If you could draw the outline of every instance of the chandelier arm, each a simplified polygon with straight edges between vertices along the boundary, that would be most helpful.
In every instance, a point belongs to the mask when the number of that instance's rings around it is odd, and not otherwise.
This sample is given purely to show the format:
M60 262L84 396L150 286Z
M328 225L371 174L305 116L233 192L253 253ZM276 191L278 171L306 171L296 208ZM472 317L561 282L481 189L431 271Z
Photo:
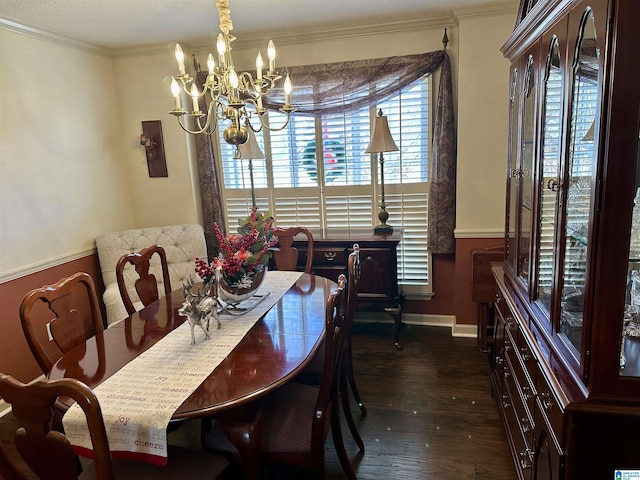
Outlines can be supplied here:
M185 126L184 122L179 118L178 117L178 122L181 128L186 132L190 134L195 134L193 135L204 133L206 133L202 130L191 130Z
M259 117L262 127L263 127L270 131L280 131L287 127L291 117L291 113L293 112L293 109L290 110L282 108L280 111L287 114L287 117L283 125L282 125L278 127L272 127L267 123L263 120L263 116L261 114Z
M256 82L253 77L249 72L243 72L239 75L240 85L239 90L242 92L246 92L250 93L250 89L255 91L255 84Z
M185 122L178 116L178 121L181 127L185 132L196 135L199 134L207 134L212 135L217 129L218 123L217 121L211 122L212 115L212 108L215 102L210 102L206 116L207 120L204 126L202 126L201 119L204 115L196 115L196 122L199 129L191 130L185 126ZM190 114L189 116L195 116Z

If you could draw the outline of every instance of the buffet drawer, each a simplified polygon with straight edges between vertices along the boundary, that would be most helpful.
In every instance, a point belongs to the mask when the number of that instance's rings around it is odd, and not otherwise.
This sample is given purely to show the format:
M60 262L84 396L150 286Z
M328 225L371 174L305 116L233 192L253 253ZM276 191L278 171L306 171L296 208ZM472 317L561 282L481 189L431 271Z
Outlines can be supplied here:
M321 247L319 248L314 248L313 257L313 266L322 265L340 265L345 266L347 265L348 253L346 249L342 248Z
M504 390L502 400L504 419L507 425L507 431L511 441L512 453L514 460L519 466L519 480L528 480L531 476L531 467L533 451L533 437L534 431L533 426L528 424L523 428L522 420L523 416L524 408L516 386L514 377L509 370L508 365L505 365L504 380Z
M524 370L520 355L517 350L517 343L515 348L513 348L513 340L509 338L509 348L505 348L505 357L513 374L517 380L520 393L522 398L522 402L526 405L530 418L533 418L532 412L534 411L536 394L536 391L530 379L532 375ZM533 371L535 374L535 365Z
M533 437L534 423L532 412L529 406L532 397L523 395L523 386L519 382L516 374L514 370L518 366L514 366L508 352L506 356L505 375L505 386L507 390L515 416L517 424L517 428L520 432L525 443L524 445L525 449L533 450L534 441Z
M537 397L539 404L539 409L544 418L546 418L549 424L556 441L559 445L559 438L560 440L563 426L563 410L558 401L552 389L546 380L545 376L539 366L536 375L536 389L538 393Z

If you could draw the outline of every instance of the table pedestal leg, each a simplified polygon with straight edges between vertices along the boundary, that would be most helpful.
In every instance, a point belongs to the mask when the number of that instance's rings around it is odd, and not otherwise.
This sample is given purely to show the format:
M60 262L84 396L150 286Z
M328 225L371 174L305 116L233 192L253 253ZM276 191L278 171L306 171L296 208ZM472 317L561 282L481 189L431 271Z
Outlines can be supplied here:
M217 416L221 429L228 439L238 450L245 480L258 480L261 478L262 460L260 452L261 422L261 411L250 409L236 409Z

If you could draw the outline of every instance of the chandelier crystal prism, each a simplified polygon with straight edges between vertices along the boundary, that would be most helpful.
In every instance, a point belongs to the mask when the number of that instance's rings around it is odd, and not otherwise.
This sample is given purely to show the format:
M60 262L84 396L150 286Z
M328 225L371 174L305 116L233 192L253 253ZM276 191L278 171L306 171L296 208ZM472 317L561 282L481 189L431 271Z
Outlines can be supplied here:
M220 121L230 121L223 133L223 138L229 144L238 146L244 144L249 137L247 127L258 133L263 127L273 131L285 129L292 114L295 110L291 103L292 84L288 74L284 81L284 104L279 110L287 115L284 124L277 127L270 127L262 99L271 93L276 86L276 82L282 78L275 69L276 50L273 42L269 41L267 50L268 62L266 73L261 51L256 56L256 78L249 72L236 73L231 53L231 44L236 38L230 34L233 27L230 17L229 0L217 0L216 4L220 21L220 31L216 41L217 61L210 52L207 59L208 73L204 84L199 88L195 80L186 72L183 51L178 43L175 48L175 55L178 65L178 75L171 80L171 92L174 99L174 106L169 113L175 116L183 130L191 134L213 134L217 129ZM183 108L181 98L184 93L191 98L192 109L189 113ZM185 116L193 120L193 127L189 128L185 121ZM200 109L202 99L206 105L206 112Z

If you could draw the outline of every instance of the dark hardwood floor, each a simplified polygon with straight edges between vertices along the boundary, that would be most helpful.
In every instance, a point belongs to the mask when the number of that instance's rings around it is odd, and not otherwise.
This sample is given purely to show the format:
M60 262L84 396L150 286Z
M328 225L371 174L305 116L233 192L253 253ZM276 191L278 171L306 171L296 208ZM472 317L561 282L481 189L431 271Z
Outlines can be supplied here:
M367 417L360 417L357 407L353 406L366 449L361 456L345 425L345 442L359 480L440 480L445 478L460 480L512 480L516 477L494 399L490 396L488 358L477 349L475 339L451 337L449 329L405 325L400 336L405 350L395 351L392 339L392 324L355 324L353 337L354 365L358 386L368 411ZM185 443L199 440L199 422L189 422L169 436L172 442ZM327 445L328 480L346 479L341 469L329 434ZM0 420L0 440L6 439L15 423L10 414ZM306 472L278 469L280 476L288 480L310 478Z

